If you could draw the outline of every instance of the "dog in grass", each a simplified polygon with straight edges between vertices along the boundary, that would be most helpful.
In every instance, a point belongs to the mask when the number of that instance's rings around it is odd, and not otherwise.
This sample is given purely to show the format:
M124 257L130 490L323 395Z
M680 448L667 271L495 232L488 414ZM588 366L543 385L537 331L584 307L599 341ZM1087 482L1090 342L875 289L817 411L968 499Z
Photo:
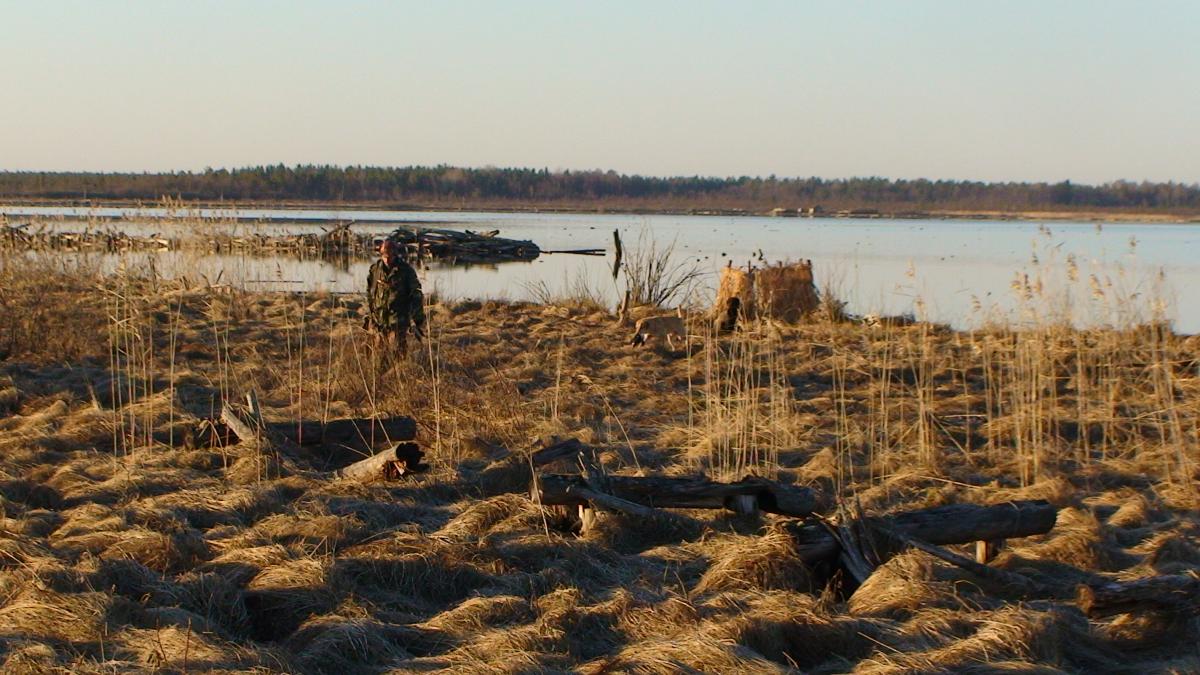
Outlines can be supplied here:
M652 339L660 343L664 341L673 352L676 348L673 341L678 340L683 343L687 333L681 310L677 310L677 314L673 316L658 316L642 318L635 323L635 330L630 343L634 346L642 346Z

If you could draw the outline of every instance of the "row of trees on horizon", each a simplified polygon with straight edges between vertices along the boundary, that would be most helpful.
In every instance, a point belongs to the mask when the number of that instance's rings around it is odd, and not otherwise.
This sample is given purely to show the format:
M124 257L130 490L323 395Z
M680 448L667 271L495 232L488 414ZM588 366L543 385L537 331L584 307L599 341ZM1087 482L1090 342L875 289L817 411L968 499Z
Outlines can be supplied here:
M657 177L619 174L613 171L550 171L546 169L427 167L381 167L309 165L276 165L191 172L139 173L46 172L0 171L0 197L14 199L65 200L157 200L164 197L202 201L262 201L370 203L395 207L525 207L651 210L740 210L762 212L777 208L835 210L875 209L886 212L954 210L1005 211L1064 210L1119 210L1176 213L1200 213L1200 184L1117 181L1101 185L1082 185L1065 181L1057 183L993 183L970 181L889 179L873 177L843 179L755 177Z

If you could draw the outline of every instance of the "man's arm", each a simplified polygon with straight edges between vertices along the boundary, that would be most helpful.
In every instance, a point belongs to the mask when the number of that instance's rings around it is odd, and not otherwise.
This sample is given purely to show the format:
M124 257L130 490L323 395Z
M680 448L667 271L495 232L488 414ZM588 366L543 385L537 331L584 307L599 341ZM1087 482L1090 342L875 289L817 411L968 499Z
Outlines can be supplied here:
M377 304L378 266L373 263L370 267L368 273L366 299L366 304L367 312L364 318L364 329L370 329L375 328L375 317L377 309L376 304Z
M421 284L414 268L409 266L406 273L407 283L409 290L408 305L411 321L414 328L414 333L419 337L423 337L425 320L424 305L424 298Z

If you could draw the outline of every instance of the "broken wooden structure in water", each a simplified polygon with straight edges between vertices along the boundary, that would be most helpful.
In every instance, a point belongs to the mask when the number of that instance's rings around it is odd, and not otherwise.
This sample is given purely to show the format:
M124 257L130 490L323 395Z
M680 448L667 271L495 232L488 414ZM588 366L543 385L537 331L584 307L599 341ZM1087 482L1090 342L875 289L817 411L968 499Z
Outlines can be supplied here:
M527 262L537 259L544 251L532 241L499 237L499 230L482 232L426 227L422 225L400 225L390 232L354 230L355 221L338 224L320 233L269 234L246 228L240 231L207 233L196 231L171 235L156 233L144 235L131 234L116 227L70 231L30 223L0 225L0 250L52 252L83 252L116 253L135 251L149 252L187 250L201 253L275 256L292 255L308 258L362 260L374 257L382 240L389 239L398 244L404 258L414 263L487 264L510 262ZM555 252L603 256L604 248Z

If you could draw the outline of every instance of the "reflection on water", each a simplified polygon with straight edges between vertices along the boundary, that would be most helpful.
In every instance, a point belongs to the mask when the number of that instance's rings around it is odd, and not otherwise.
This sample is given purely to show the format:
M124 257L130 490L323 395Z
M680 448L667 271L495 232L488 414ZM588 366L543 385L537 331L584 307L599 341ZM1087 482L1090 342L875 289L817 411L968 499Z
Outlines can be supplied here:
M1031 308L1067 312L1078 321L1103 322L1123 319L1119 312L1138 305L1148 319L1153 303L1162 303L1181 332L1200 332L1200 295L1174 292L1200 284L1200 226L1172 224L1037 223L1005 221L797 219L793 218L429 212L241 210L240 217L287 219L289 223L189 222L191 228L230 227L250 232L319 232L320 225L302 219L357 219L356 228L383 232L400 222L452 223L464 229L501 229L501 236L532 240L544 249L611 248L613 229L620 231L627 247L636 246L639 237L650 236L660 245L674 241L678 256L704 269L710 290L722 265L812 258L820 287L833 289L855 313L913 313L961 326L977 322L990 313L1020 313ZM248 288L361 292L368 263L357 262L341 268L318 260L168 253L89 254L107 269L114 269L124 256L126 265L146 264L147 256L156 256L155 265L161 274L222 281ZM445 297L528 299L535 283L564 290L582 280L615 303L620 294L610 277L611 256L606 258L546 254L534 262L463 268L436 266L422 271L425 286ZM92 215L126 215L130 220L100 224L105 227L137 228L140 233L161 232L174 225L159 214L113 209ZM88 216L87 211L0 207L12 223L20 216ZM86 222L59 220L55 227L79 227Z

